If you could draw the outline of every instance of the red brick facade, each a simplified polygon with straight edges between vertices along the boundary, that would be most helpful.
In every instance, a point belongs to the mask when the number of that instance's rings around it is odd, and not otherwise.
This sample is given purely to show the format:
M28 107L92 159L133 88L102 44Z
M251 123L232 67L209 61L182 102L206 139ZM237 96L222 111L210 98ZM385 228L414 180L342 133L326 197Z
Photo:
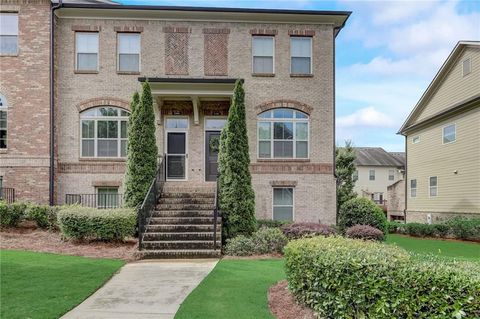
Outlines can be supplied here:
M3 178L3 186L15 188L17 200L22 200L49 203L49 153L50 119L49 115L50 105L50 75L49 70L50 62L50 0L0 0L2 11L18 12L18 54L13 56L0 56L0 93L4 95L8 103L7 138L7 150L0 150L0 174Z

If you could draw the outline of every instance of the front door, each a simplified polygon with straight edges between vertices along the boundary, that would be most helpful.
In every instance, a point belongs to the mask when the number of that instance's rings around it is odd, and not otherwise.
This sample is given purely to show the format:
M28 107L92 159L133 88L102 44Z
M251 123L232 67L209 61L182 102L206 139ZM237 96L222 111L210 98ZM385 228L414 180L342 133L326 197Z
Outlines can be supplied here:
M220 136L221 131L206 131L206 136L205 165L206 165L205 169L206 181L214 181L217 179L218 171L218 156Z
M167 132L166 165L166 174L167 180L186 180L186 156L187 158L186 147L187 143L186 132Z

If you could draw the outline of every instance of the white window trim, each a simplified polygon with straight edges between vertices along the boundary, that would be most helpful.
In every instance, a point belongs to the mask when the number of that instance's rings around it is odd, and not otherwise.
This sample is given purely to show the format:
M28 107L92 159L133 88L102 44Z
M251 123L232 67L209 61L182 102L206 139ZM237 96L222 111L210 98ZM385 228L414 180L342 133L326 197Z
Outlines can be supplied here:
M80 116L79 121L80 153L79 155L80 159L126 159L126 157L121 156L121 142L125 140L127 143L127 151L128 149L128 126L127 127L127 138L121 138L121 122L126 121L128 125L128 117L122 116L107 116L103 117L99 116L86 117L82 118L81 113L79 113ZM118 156L112 157L98 157L98 142L97 131L98 121L117 121L118 125L117 150ZM94 138L83 138L82 131L82 121L89 121L94 120ZM83 156L83 140L91 140L94 139L94 156ZM123 111L127 112L131 115L130 111L118 107L112 106L104 106L107 107L111 107L116 108L119 112ZM114 140L114 138L99 138L102 140ZM96 106L92 108L84 111L86 111L97 108ZM97 106L100 107L105 107L103 106Z
M257 115L257 160L309 160L310 158L311 141L310 130L310 116L307 114L302 112L295 109L291 109L295 112L299 112L304 114L308 117L306 119L288 118L262 118L258 117L260 114ZM303 123L307 123L307 157L296 157L296 145L297 141L296 136L296 125L293 125L293 140L274 140L274 127L273 123L282 122ZM293 157L274 157L274 141L292 141L293 145L293 152L292 150ZM259 122L270 122L270 130L271 138L267 140L268 139L260 139L259 128ZM260 157L259 153L260 149L259 145L260 141L269 141L271 145L270 146L270 157ZM265 112L272 111L276 109L266 110ZM300 142L305 142L305 140L297 140Z
M141 33L139 32L117 32L117 72L120 73L141 73L141 54L142 50L141 45L142 40ZM120 70L120 54L119 45L120 41L119 40L119 36L125 34L134 34L139 36L139 51L138 56L139 62L139 66L137 71L126 71Z
M389 169L388 172L388 177L387 177L389 181L395 181L395 169ZM390 180L390 176L392 176L394 177L391 179ZM393 172L393 174L391 175L390 174L390 172Z
M429 198L439 197L439 189L438 176L429 176L428 179L428 192ZM437 185L435 186L431 186L431 180L429 180L433 177L435 177L437 182ZM436 194L435 196L431 196L431 192L430 191L432 187L436 188Z
M455 123L450 123L442 127L442 135L441 133L442 143L444 145L451 144L456 142L457 131L456 130L456 123L454 122ZM445 134L444 133L444 129L452 125L454 126L455 138L453 141L449 142L444 142L444 138Z
M465 58L467 59L462 60L461 66L462 70L462 77L464 77L472 73L472 63L470 58ZM467 62L468 60L469 67L469 71L468 73L464 73L464 63Z
M207 143L206 136L207 132L220 132L223 130L221 129L210 129L206 127L207 120L212 119L223 119L227 121L229 117L218 115L220 116L211 115L213 116L204 116L203 133L204 149L203 147L204 151L205 152L207 147ZM206 168L206 157L204 153L204 156L202 156L202 167ZM204 181L207 182L214 182L212 181L206 181L207 175L206 177L206 172L204 172Z
M376 173L375 169L369 169L369 173L368 177L369 175L369 181L376 181ZM371 172L372 171L373 171L373 175L370 174ZM370 178L372 175L373 177L373 179Z
M310 73L306 75L313 75L313 37L301 36L290 36L290 74L293 75L301 75L303 74L293 73L292 72L292 57L293 59L292 52L292 38L309 38L310 40Z
M75 31L74 39L75 53L75 71L80 72L98 72L99 70L100 58L99 60L100 50L100 32L79 31ZM78 52L77 41L77 34L96 34L97 36L98 43L97 58L97 64L96 69L79 69L78 66L78 54L83 52Z
M413 136L412 139L412 144L416 144L420 143L420 135L415 135L417 136Z
M271 216L273 221L274 219L274 207L292 207L292 221L295 221L295 187L291 186L287 186L283 187L275 186L277 187L272 187L272 212ZM292 189L292 205L274 205L274 190L277 189L286 189L284 188L291 189Z
M168 155L167 151L168 139L168 132L181 132L185 133L185 179L168 179L167 175L167 171L165 173L165 177L166 181L177 181L179 182L188 181L189 175L188 173L189 169L189 155L188 157L189 149L189 135L190 121L190 117L181 115L175 115L171 116L164 116L164 137L163 154ZM167 128L167 119L187 119L187 128ZM165 170L167 170L167 159L165 157L164 161L165 165Z
M16 15L17 17L17 33L16 35L10 34L3 34L1 35L10 36L15 36L17 37L17 41L16 52L8 53L4 53L0 52L0 56L17 56L19 55L20 35L20 29L19 31L20 25L20 17L19 12L15 11L7 11L5 12L0 12L0 14L12 15Z
M251 39L251 65L252 74L269 74L271 73L261 73L255 72L254 67L254 57L255 57L253 53L254 49L254 38L271 38L273 43L272 44L273 48L272 55L272 64L273 64L272 68L272 72L271 74L275 74L275 51L276 53L275 47L276 45L275 36L261 35L253 35ZM260 57L271 57L269 56L257 56Z
M410 191L409 192L409 198L416 198L418 194L418 180L415 178L410 180L409 187ZM416 186L417 187L413 188L411 186L411 182L414 180L415 180ZM412 196L412 190L415 190L415 196Z

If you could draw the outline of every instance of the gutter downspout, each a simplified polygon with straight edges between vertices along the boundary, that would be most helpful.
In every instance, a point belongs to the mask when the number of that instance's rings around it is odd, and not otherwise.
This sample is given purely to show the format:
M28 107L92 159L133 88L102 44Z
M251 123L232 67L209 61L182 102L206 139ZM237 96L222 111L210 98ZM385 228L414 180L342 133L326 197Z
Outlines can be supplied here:
M333 28L333 175L335 179L335 193L336 215L336 225L338 225L338 217L339 213L338 200L338 192L337 194L338 184L336 170L336 46L335 44L336 40L336 36L340 31L341 28L343 28L343 24L342 26Z
M404 189L405 194L404 195L405 199L404 218L404 223L406 223L407 208L408 192L408 180L407 176L408 172L408 156L407 143L408 139L406 135L405 136L405 171L404 175L405 185L404 184L405 191Z
M54 78L55 72L54 61L55 47L54 43L55 35L54 37L55 23L55 10L61 8L63 4L63 0L59 0L59 4L51 6L50 24L51 22L50 29L50 157L49 180L49 203L52 207L54 204L54 193L55 165L55 158L54 160L55 152L55 127L54 123L55 117L54 92L55 91L54 84Z

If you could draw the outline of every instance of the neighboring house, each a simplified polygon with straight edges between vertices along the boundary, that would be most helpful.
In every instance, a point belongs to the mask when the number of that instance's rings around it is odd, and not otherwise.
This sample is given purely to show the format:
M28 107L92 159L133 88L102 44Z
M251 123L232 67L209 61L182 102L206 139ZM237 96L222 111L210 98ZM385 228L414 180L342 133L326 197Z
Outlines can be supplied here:
M399 152L388 152L379 147L355 147L356 157L355 162L356 170L354 174L355 185L354 190L358 196L370 198L377 203L385 207L388 202L387 189L390 185L394 184L403 179L405 164L405 153ZM395 197L395 194L390 195Z
M77 200L85 194L103 195L107 198L122 194L125 169L128 118L130 111L130 99L146 79L150 82L154 98L159 153L166 164L167 186L187 189L197 187L214 188L217 172L217 151L214 145L226 120L235 80L244 80L252 179L256 197L256 218L335 223L336 204L334 166L334 98L335 38L349 16L350 12L141 6L130 6L91 1L84 3L69 1L55 11L54 113L50 114L49 87L50 5L48 1L9 0L7 6L2 6L2 37L14 36L18 44L15 49L2 47L0 60L2 81L0 90L6 114L6 132L2 141L0 172L4 186L16 188L19 199L60 204ZM97 205L104 207L117 206L117 199L110 203L105 200ZM52 153L49 146L52 128L54 132ZM54 114L54 124L49 123Z
M455 47L399 131L405 138L407 157L407 166L406 217L408 222L436 222L454 216L480 216L480 42L470 41L461 41Z

